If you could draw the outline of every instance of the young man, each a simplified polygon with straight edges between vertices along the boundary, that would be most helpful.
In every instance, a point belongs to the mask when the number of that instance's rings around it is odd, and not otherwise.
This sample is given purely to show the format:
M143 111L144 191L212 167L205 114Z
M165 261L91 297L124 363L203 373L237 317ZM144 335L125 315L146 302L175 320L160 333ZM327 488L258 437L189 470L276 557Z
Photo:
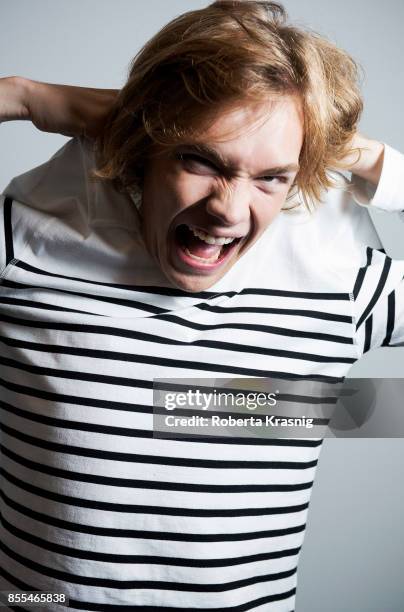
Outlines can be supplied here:
M272 377L342 381L352 364L371 348L404 343L404 264L359 243L341 253L336 238L343 227L327 227L327 217L312 223L308 207L328 190L322 210L346 207L350 193L335 187L333 167L352 170L350 189L358 203L401 212L404 158L390 147L356 134L361 105L353 60L325 40L286 24L282 8L270 2L217 2L203 10L187 13L170 23L149 42L135 60L127 83L119 95L12 79L2 81L3 119L27 117L42 129L78 135L44 165L11 181L2 198L4 225L0 292L2 408L1 589L65 593L71 608L85 610L257 610L291 612L295 606L296 572L321 440L302 438L227 437L160 439L153 436L153 382L154 378ZM280 212L284 207L297 206L296 223L288 223ZM55 597L43 610L64 609L63 601ZM91 180L93 169L102 181Z

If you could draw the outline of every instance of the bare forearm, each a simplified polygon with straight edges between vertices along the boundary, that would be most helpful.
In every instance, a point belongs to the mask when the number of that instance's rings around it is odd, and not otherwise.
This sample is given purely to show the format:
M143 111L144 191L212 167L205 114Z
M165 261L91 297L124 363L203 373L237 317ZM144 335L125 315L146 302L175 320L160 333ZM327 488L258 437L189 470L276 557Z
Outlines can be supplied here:
M118 90L81 87L59 84L53 84L16 77L11 77L4 79L0 79L0 116L3 121L18 119L30 120L40 131L59 133L69 136L78 136L82 135L94 137L101 131L106 117L117 95Z
M92 137L98 134L101 129L110 108L117 94L117 90L98 89L57 84L51 84L39 82L31 82L30 89L32 93L29 97L28 106L31 119L38 128L47 131L62 133L69 136L76 136L83 135ZM52 113L48 112L51 107Z

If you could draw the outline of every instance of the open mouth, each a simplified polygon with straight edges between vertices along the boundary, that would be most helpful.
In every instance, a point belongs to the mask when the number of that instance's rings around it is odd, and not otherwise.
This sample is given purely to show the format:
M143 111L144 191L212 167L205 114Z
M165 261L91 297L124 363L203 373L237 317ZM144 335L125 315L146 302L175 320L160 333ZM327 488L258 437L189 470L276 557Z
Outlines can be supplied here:
M181 224L175 229L175 240L179 256L186 263L192 267L210 269L224 263L229 257L241 240L241 237L219 237L210 235L201 230L192 226Z

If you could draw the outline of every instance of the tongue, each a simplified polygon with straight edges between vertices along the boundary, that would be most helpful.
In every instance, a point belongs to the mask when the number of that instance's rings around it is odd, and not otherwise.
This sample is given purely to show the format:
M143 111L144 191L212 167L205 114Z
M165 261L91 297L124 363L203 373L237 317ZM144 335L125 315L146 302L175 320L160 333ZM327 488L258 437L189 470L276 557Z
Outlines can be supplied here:
M212 245L205 242L197 237L191 232L187 232L185 243L186 248L188 249L190 253L198 257L202 258L209 259L215 256L218 256L222 248L222 245Z

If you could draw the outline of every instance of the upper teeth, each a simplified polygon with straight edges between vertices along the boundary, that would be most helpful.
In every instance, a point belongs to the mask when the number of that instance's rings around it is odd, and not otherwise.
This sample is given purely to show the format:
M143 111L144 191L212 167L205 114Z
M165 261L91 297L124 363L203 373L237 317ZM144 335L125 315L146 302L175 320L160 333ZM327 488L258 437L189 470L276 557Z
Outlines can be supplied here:
M193 227L189 227L193 234L202 240L209 244L213 244L220 245L228 244L235 240L235 237L215 237L202 231L198 229Z

